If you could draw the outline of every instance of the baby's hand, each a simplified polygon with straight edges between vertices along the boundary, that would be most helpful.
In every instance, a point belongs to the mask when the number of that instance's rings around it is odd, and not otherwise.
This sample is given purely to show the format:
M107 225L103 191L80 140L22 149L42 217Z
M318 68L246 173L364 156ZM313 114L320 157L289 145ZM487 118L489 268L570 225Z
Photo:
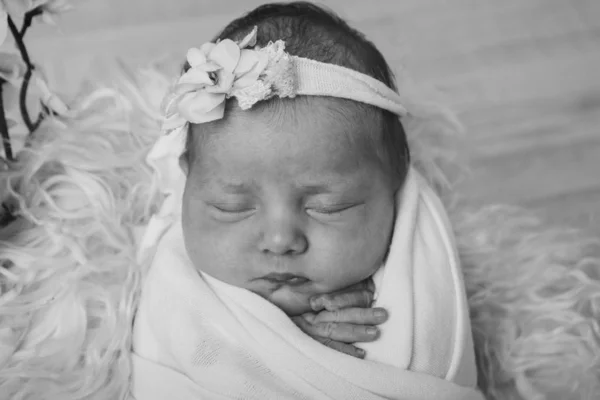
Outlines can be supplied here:
M381 308L370 308L373 299L374 287L371 279L335 293L315 296L311 299L311 306L314 312L291 318L299 328L314 339L331 348L358 358L365 358L365 352L352 344L358 342L370 342L376 340L380 334L377 325L387 321L387 312Z

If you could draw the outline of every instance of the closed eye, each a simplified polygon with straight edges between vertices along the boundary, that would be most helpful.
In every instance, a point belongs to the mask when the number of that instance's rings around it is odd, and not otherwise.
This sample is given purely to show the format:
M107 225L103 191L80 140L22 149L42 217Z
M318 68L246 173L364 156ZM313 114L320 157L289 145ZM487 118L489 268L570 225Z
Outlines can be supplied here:
M308 208L307 211L309 214L312 213L319 215L328 216L338 216L342 214L346 211L350 210L363 204L361 203L357 204L348 204L331 206L315 207Z
M225 213L243 213L251 211L253 211L253 208L246 207L242 206L232 205L212 205L213 208L220 212Z
M254 213L255 209L244 205L224 204L210 204L209 209L213 217L218 220L226 222L233 222L240 221L249 217Z

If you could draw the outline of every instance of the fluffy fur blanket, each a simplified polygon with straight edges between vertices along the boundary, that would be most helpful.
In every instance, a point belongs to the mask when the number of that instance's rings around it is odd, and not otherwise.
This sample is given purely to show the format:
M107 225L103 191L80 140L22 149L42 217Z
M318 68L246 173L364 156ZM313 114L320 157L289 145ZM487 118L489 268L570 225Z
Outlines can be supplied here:
M159 133L158 104L170 81L155 67L128 74L113 75L113 81L81 95L72 121L47 120L21 154L18 164L0 171L0 201L17 211L15 220L4 220L0 230L0 399L122 399L127 392L130 373L129 347L132 320L146 266L135 264L135 237L162 200L152 186L150 171L143 158ZM433 115L411 131L410 144L419 169L433 180L444 199L456 230L464 266L480 374L480 386L490 399L593 399L600 393L600 245L574 230L548 228L526 211L495 205L475 210L452 188L463 173L457 127Z

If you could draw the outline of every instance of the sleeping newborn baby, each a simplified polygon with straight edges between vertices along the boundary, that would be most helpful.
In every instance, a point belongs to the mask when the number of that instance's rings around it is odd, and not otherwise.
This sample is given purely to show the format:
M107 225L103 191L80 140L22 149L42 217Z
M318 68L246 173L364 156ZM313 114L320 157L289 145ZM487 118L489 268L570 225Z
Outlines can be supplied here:
M476 372L466 298L452 232L440 201L411 164L401 120L411 114L395 91L387 63L373 45L338 18L308 3L267 4L230 24L216 41L188 51L186 70L166 99L165 135L159 139L149 155L159 186L167 196L161 210L149 224L140 253L152 261L144 286L134 328L132 396L137 399L270 399L482 399L476 388ZM388 309L389 317L378 340L364 345L367 357L363 360L327 348L302 332L290 319L311 310L310 297L335 292L371 277L376 285L376 305Z

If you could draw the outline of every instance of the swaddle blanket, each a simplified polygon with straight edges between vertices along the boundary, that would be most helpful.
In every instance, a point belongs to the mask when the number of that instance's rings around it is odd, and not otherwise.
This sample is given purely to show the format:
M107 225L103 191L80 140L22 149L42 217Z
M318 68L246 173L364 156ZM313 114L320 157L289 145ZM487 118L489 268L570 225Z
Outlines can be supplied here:
M398 193L398 209L392 243L386 263L375 275L377 302L388 309L391 319L382 326L382 336L376 343L365 346L369 354L368 359L362 360L332 350L303 333L280 309L254 293L224 283L202 273L193 266L186 253L178 208L178 193L172 193L148 228L141 246L141 257L154 257L145 282L135 322L133 342L133 371L131 394L136 400L247 399L390 399L415 400L444 399L455 400L484 399L475 389L476 375L467 306L452 234L441 203L416 171L411 170L403 189ZM183 176L169 177L181 182ZM162 140L178 140L166 135Z

